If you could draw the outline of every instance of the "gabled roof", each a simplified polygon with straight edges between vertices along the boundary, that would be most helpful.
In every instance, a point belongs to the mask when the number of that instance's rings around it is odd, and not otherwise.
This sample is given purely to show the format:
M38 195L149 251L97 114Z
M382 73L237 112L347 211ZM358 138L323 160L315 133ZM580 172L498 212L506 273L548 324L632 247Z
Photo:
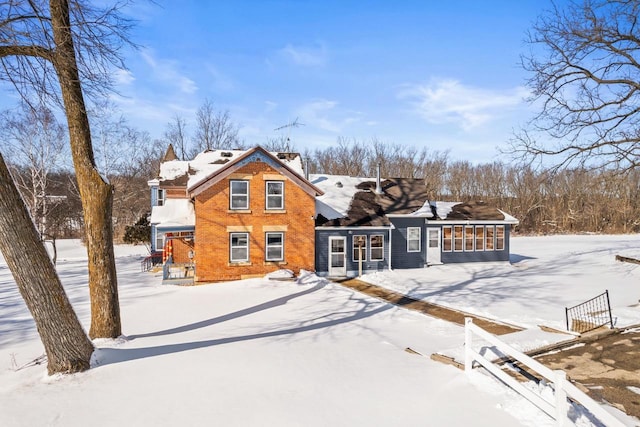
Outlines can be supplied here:
M326 175L313 175L311 181L325 192L324 196L317 198L316 204L317 226L390 226L392 217L420 217L430 221L452 221L456 222L473 221L490 221L517 224L517 219L483 202L471 202L467 203L430 201L423 179L395 178L386 179L381 182L382 193L375 193L376 179Z
M309 182L303 175L302 165L298 153L277 153L273 154L258 146L245 152L234 159L225 163L194 183L190 180L187 190L192 198L196 196L230 175L248 163L254 161L263 161L268 163L299 186L306 192L314 197L323 194L321 190ZM292 167L292 163L297 160L301 168L296 168Z

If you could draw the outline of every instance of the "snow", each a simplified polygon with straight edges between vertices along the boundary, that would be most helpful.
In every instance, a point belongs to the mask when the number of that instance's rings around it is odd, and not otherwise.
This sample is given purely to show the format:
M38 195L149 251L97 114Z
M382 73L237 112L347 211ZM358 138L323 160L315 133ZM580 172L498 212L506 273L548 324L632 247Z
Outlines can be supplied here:
M121 309L125 337L115 340L97 340L91 370L81 374L47 377L45 365L24 366L44 353L36 331L4 260L0 257L0 426L224 425L309 426L397 425L552 426L556 424L543 412L479 368L467 376L460 370L405 351L408 346L425 355L460 347L464 341L463 327L393 306L306 273L294 281L278 281L265 278L190 287L162 286L160 273L140 273L140 263L147 251L143 246L116 246ZM575 304L609 288L617 326L640 321L638 277L640 266L613 261L615 254L640 258L640 240L635 236L557 236L553 237L518 237L511 239L514 264L443 266L381 273L366 277L429 300L526 326L531 330L503 338L524 349L547 342L537 330L536 324L563 326L564 304ZM71 301L86 328L90 319L85 248L76 241L58 241L59 256L58 271ZM588 417L575 408L572 417L576 426L594 426ZM617 412L628 426L639 422ZM549 394L544 386L529 385Z
M326 194L316 197L316 214L321 214L330 220L347 216L348 211L353 197L356 192L361 191L356 187L363 182L371 181L376 179L339 175L310 174L309 179L310 182Z
M435 202L431 202L427 199L421 208L410 214L410 216L415 216L429 218L433 218L433 213L431 207L431 203L437 203Z
M172 180L184 175L189 171L189 177L187 187L189 188L206 178L218 170L247 153L247 150L210 150L198 154L193 160L189 161L174 160L161 163L159 177L162 180ZM299 155L292 159L279 159L279 161L286 165L300 176L304 176L302 161ZM270 152L273 156L277 157L278 152Z
M188 199L165 199L163 206L154 206L152 210L151 218L150 220L151 224L160 224L161 227L188 226L195 226L195 212L193 203Z
M441 219L446 219L448 215L452 210L455 205L460 204L460 202L450 202L436 201L432 201L431 204L436 210L436 215Z

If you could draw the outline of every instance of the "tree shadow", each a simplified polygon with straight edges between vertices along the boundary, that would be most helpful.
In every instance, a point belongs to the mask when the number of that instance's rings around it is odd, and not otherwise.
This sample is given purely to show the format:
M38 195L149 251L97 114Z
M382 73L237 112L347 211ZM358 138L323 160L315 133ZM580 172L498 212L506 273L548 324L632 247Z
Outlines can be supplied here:
M286 336L304 332L324 329L369 317L390 309L394 306L374 300L370 303L360 299L364 304L360 309L337 312L333 311L327 315L311 320L304 321L294 326L252 334L206 340L132 349L122 348L99 348L94 352L93 367L95 368L112 364L194 350L202 348L265 338ZM138 338L158 336L185 332L234 319L286 304L289 300L315 292L324 287L326 283L321 283L312 288L283 297L245 309L204 321L152 333L136 335L129 338ZM327 319L316 323L311 322L323 319Z

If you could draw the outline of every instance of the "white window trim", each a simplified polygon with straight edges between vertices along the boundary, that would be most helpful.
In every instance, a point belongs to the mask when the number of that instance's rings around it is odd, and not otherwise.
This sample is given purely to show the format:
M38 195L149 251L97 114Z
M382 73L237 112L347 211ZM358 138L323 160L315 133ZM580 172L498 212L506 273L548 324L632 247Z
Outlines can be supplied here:
M484 226L480 225L476 225L474 230L475 250L477 252L481 251L485 251L485 237ZM478 249L477 246L478 239L478 235L477 233L478 229L482 229L483 231L482 235L482 239L480 239L482 242L482 249Z
M249 233L229 233L229 258L231 263L237 263L248 262L250 257L249 254ZM242 259L233 259L233 248L246 248L246 258ZM246 236L246 240L247 242L246 246L233 246L233 239L235 235L242 235Z
M485 251L495 251L496 243L496 239L495 226L491 225L492 226L486 226L485 229ZM492 234L491 238L492 248L487 248L487 243L488 239L487 239L489 232L490 229Z
M284 198L285 188L284 181L266 181L265 186L265 209L270 210L280 210L284 209ZM269 195L268 189L270 184L280 184L282 191L282 195ZM281 203L279 207L269 207L269 197L279 197Z
M166 190L159 188L157 188L157 192L156 203L157 206L164 206L164 203L166 199Z
M452 246L453 252L463 252L464 250L464 226L462 225L454 225L453 227L452 240ZM456 228L460 228L462 230L461 237L461 247L460 249L456 249Z
M229 206L230 210L245 210L249 209L250 202L249 199L249 181L245 180L230 180L229 189L230 189L229 202ZM246 196L246 206L242 207L233 207L233 197L240 195ZM233 183L236 182L244 183L246 186L246 193L238 194L234 194L233 189Z
M494 246L496 251L501 251L505 250L505 243L506 237L505 233L506 231L504 225L496 225L495 228L495 232L494 237L495 241ZM501 228L502 230L502 247L498 249L498 243L499 239L498 234L498 229Z
M279 262L284 260L284 232L265 232L265 260L268 261ZM268 257L269 249L271 247L280 247L280 257L276 259ZM281 245L269 245L268 241L270 235L279 235L281 240Z
M379 234L381 235L374 234L369 236L369 260L372 261L383 261L384 259L384 235ZM373 258L372 253L373 248L372 243L372 241L371 241L373 237L379 237L381 238L382 246L380 246L381 258Z
M472 225L465 225L463 231L463 248L465 252L475 252L476 237L475 232L475 227ZM471 239L472 243L471 245L471 249L467 249L467 229L471 229L472 230Z
M454 244L454 240L453 227L451 226L443 226L442 229L442 252L452 252L453 250ZM445 241L445 237L446 233L445 234L445 229L451 230L450 231L450 241L451 239L450 245L450 249L446 249Z
M421 242L422 238L421 234L421 227L407 227L407 252L416 253L421 252ZM410 239L410 230L418 230L417 240L418 242L418 249L416 250L411 250L410 247L410 241L415 240L417 239Z
M365 243L362 251L360 255L362 256L362 262L366 262L367 260L368 243L367 239L367 235L353 235L352 238L352 261L356 263L360 261L354 256L357 248L359 251L359 247L355 245L356 241L356 237L363 237L364 239L364 243Z

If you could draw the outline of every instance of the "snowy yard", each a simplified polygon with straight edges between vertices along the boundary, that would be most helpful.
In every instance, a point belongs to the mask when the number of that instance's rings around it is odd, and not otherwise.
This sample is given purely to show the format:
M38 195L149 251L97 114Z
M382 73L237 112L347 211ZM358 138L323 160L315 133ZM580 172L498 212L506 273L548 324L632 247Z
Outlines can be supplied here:
M0 258L0 426L222 425L335 426L371 425L380 426L468 425L481 426L551 426L555 423L542 412L479 370L468 378L462 371L404 351L407 346L427 354L463 345L464 328L386 304L309 275L294 283L257 279L195 287L161 286L161 276L138 271L144 248L119 245L116 249L125 340L98 340L92 369L87 373L47 379L45 366L23 367L43 353L31 318L22 302L4 261ZM576 304L609 289L616 326L640 323L640 265L615 262L615 254L640 258L640 240L635 236L556 236L512 238L513 264L449 265L368 275L365 279L434 302L534 329L540 324L564 328L564 307ZM89 311L84 249L75 242L59 242L59 273L82 322L88 327ZM577 415L576 425L591 426L585 415Z

